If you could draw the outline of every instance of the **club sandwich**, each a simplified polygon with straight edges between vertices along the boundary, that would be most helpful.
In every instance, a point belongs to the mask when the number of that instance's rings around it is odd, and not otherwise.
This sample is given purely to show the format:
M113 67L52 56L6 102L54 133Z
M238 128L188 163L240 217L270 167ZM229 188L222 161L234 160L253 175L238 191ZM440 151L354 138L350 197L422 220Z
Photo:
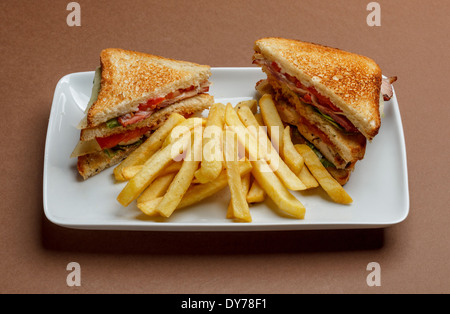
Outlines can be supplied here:
M380 106L383 102L383 93L381 92L382 74L380 67L370 58L338 49L301 41L281 38L263 38L256 41L254 47L253 63L259 65L267 75L267 79L258 82L256 89L262 93L270 93L273 97L280 115L284 123L296 126L301 140L311 146L322 159L322 162L339 183L345 184L354 168L356 162L364 158L367 141L372 141L379 131L381 123Z
M211 106L214 102L214 98L208 94L210 83L209 78L211 74L210 67L190 62L170 59L154 55L120 49L110 48L102 51L100 55L100 65L95 72L91 97L86 109L84 117L79 124L80 134L80 139L71 156L78 158L77 167L81 176L86 179L120 162L134 150L173 113L178 113L186 117L200 113Z

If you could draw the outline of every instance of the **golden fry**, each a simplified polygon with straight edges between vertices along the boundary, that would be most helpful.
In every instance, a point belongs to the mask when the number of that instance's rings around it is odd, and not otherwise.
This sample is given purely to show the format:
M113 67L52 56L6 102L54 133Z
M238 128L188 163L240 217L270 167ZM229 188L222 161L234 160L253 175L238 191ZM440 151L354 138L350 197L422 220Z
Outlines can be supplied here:
M207 120L202 118L189 118L184 121L175 127L171 132L165 139L162 145L163 148L174 142L185 135L191 132L194 127L195 127L201 122L202 126L205 126Z
M162 175L155 179L139 197L137 200L137 204L147 202L164 195L174 178L176 174L177 173L173 172L165 175Z
M284 129L283 134L283 144L284 160L290 169L297 175L300 173L302 168L303 168L304 162L303 157L298 152L295 148L293 143L292 142L290 131L290 127L288 126Z
M265 191L264 191L256 180L254 180L249 191L248 191L246 199L249 204L256 203L264 202L266 195Z
M334 202L342 204L349 204L353 202L352 198L350 197L344 189L331 175L322 164L317 156L312 149L308 146L304 144L298 144L294 146L298 152L303 156L306 165L313 175L317 180L322 187L331 198Z
M162 196L143 202L139 202L137 203L137 207L145 214L149 216L159 216L159 213L157 209L163 198Z
M198 182L205 183L213 180L219 176L223 169L222 137L224 124L225 106L220 103L216 103L211 107L203 136L202 160L199 168L194 175Z
M225 131L224 138L225 139L224 148L225 162L229 188L231 193L231 200L233 211L233 216L238 219L248 222L251 222L251 217L248 204L246 200L246 194L244 194L239 168L239 160L237 152L237 137L236 133L229 131Z
M251 186L250 185L251 173L249 173L241 177L242 188L242 192L246 197ZM234 214L233 202L231 201L230 201L227 212L226 218L233 219L231 218L236 218Z
M117 199L123 206L127 206L141 194L151 183L170 162L180 154L184 152L188 146L191 138L191 134L188 134L162 149L157 151L144 165L141 171L136 174L127 184L117 197Z
M124 167L122 170L122 174L125 180L129 180L137 174L143 167L143 165L136 165L138 166L134 166ZM173 162L162 170L162 172L158 175L160 176L179 171L181 167L182 163L180 162Z
M309 171L307 166L303 166L298 176L300 178L307 188L308 189L315 188L319 186L319 184L312 174Z
M202 145L202 136L203 128L201 124L193 128L193 142L181 167L181 168L174 178L162 200L158 205L157 209L162 216L169 217L177 207L186 192L191 184L195 172L199 167Z
M301 202L291 194L287 188L283 184L280 180L270 169L270 168L264 160L260 160L256 161L252 161L252 174L261 187L262 187L269 197L272 199L279 209L299 219L303 219L305 214L305 208Z
M293 190L304 190L307 188L298 177L286 164L272 145L266 133L261 130L262 129L259 125L254 116L248 108L244 107L238 110L238 115L243 124L248 128L248 131L253 138L258 138L259 150L260 154L257 159L265 159L276 174L287 188ZM267 152L264 154L260 153L262 152Z
M254 114L254 116L256 120L260 126L264 126L264 124L265 126L264 121L262 117L262 114L261 113L258 113Z
M225 169L219 176L218 178L212 181L205 184L191 185L183 197L177 208L178 209L184 208L195 204L213 195L227 187L228 183L227 175ZM146 202L138 203L138 208L144 213L148 215L153 215L158 212L156 209L163 197L160 197L153 200ZM240 175L242 176L251 172L252 166L248 160L239 164Z
M279 150L281 156L283 157L283 134L284 126L271 95L269 94L265 94L260 98L259 104L264 123L268 127L268 131L271 140L274 144L275 148Z
M248 107L252 112L252 113L256 113L257 111L257 101L254 99L250 99L252 100L247 100L239 102L236 106L236 110L237 110L244 106Z
M114 169L114 173L116 180L121 181L126 180L122 173L122 169L126 167L139 165L143 165L157 150L161 148L163 142L173 129L175 127L180 124L186 120L184 117L176 113L172 113L169 117L166 122L162 125L143 143Z

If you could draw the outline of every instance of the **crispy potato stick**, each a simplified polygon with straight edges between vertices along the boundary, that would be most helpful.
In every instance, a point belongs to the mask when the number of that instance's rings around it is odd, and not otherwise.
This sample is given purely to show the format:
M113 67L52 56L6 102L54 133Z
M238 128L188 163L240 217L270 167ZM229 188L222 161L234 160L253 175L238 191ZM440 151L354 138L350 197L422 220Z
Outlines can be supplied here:
M126 180L122 174L122 169L125 167L140 165L142 165L159 149L160 149L165 139L174 127L186 120L184 117L176 113L172 113L169 117L164 124L159 127L155 132L151 134L149 138L143 143L114 169L114 173L116 180L121 181Z
M143 165L136 165L138 166L133 166L125 167L122 169L122 173L125 180L129 180L137 174L143 167ZM168 166L164 168L160 174L160 176L171 173L179 171L181 167L182 163L180 162L173 162Z
M298 176L300 178L307 188L308 189L315 188L319 186L319 184L312 174L309 171L307 166L303 166Z
M233 216L238 219L248 222L252 221L251 217L248 204L246 200L246 194L244 194L239 168L239 159L237 151L237 134L229 130L226 130L224 134L224 150L226 171L228 180L228 184L230 189L231 195L231 200L233 211Z
M263 156L259 149L257 141L250 133L248 129L244 126L236 112L229 102L226 107L225 120L226 125L228 125L231 130L237 133L238 139L240 143L244 146L249 156L249 160L256 160L262 158L266 158L266 155Z
M122 176L120 181L127 181L129 180L139 172L143 167L143 165L136 165L134 166L127 166L122 168L121 175ZM116 178L117 180L117 175Z
M270 94L264 94L261 98L259 102L260 110L265 124L268 128L268 132L270 136L271 140L274 144L275 148L277 148L283 158L283 137L282 133L284 129L284 126L277 110L274 102Z
M176 174L177 173L174 172L167 174L159 177L154 180L140 196L137 200L137 204L142 203L153 200L154 199L163 196L164 194L167 190L174 178Z
M202 146L202 138L203 128L201 124L193 128L193 141L190 148L189 148L185 159L179 171L176 175L169 187L162 200L158 205L157 209L162 216L166 217L170 217L173 212L177 207L186 192L191 184L195 171L197 170L200 163L200 159Z
M191 134L189 133L155 153L144 165L141 171L134 176L127 184L117 197L118 202L124 206L127 206L141 194L151 183L170 162L180 154L184 152L189 145L191 138Z
M225 106L220 103L216 103L211 107L203 135L203 139L202 160L199 168L194 175L198 182L205 183L215 179L219 176L223 169L222 137L224 124Z
M248 203L252 204L253 203L259 203L264 201L266 196L266 195L265 191L264 191L256 180L254 180L249 191L248 191L246 199Z
M303 158L298 152L295 148L291 138L290 127L288 126L284 129L283 136L283 144L284 160L290 169L297 175L300 173L302 168L303 168L304 162Z
M193 185L190 187L183 197L177 208L178 209L184 208L195 204L213 195L227 187L228 181L226 170L224 170L219 176L218 178L212 181L205 184ZM144 213L148 215L154 215L155 212L157 212L157 207L163 198L161 197L147 202L142 203L138 203L138 208ZM250 172L252 168L251 164L248 160L239 164L240 175L242 176Z
M137 207L145 214L149 216L160 216L159 212L157 209L158 206L161 202L163 198L162 196L143 202L139 202L137 203Z
M259 147L261 151L267 152L267 158L265 158L275 173L281 180L288 189L295 190L304 190L307 188L299 178L285 163L275 149L266 134L259 125L254 116L248 108L244 107L238 110L238 114L241 121L246 126L253 137L258 138ZM261 158L262 156L257 156Z
M207 120L202 118L189 118L184 121L175 127L169 135L165 139L162 145L163 148L172 143L191 131L191 130L201 122L203 127L204 126L205 126Z
M259 160L257 161L252 161L252 174L261 187L262 187L269 197L272 199L279 209L299 219L303 219L305 214L305 208L301 202L291 194L287 188L283 184L277 176L272 172L266 170L270 168L264 160Z
M260 126L264 126L264 121L262 117L262 114L261 113L257 113L255 114L254 115L254 116Z
M248 100L239 102L236 106L236 110L237 110L244 106L248 107L254 114L257 112L257 101L254 99L250 100Z
M353 202L352 198L350 197L344 189L331 175L322 164L317 156L312 149L308 146L304 144L298 144L294 146L298 152L303 156L306 165L318 182L331 198L334 202L342 204L349 204Z
M205 184L196 185L189 188L178 207L179 208L183 208L194 204L208 197L213 195L218 192L224 188L228 185L228 177L225 169L217 179ZM240 176L244 176L251 171L252 167L251 163L247 160L239 162L239 166Z
M244 195L247 196L250 186L251 173L249 173L241 177L242 189ZM231 201L230 201L227 212L226 217L227 218L231 219L236 218L234 214L233 202Z

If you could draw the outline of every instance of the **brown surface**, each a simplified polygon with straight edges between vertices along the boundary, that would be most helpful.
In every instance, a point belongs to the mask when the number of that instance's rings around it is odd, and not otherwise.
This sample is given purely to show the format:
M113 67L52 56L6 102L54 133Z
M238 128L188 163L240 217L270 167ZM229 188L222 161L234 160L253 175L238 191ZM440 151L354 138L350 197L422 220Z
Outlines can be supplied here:
M3 121L0 126L3 136L0 170L1 176L1 222L0 293L89 293L132 292L163 293L347 293L450 292L450 249L448 170L449 107L444 98L449 88L449 1L380 1L382 12L382 27L368 27L365 1L310 1L104 1L80 1L82 27L67 27L67 1L1 1L0 6L0 58ZM274 35L316 42L368 55L377 61L386 75L397 75L400 79L395 84L406 137L410 192L410 215L402 224L384 229L366 230L267 232L244 233L180 233L71 230L53 225L44 216L42 202L44 144L54 88L61 77L69 73L92 70L97 66L100 50L107 47L119 47L217 66L250 66L254 39ZM66 286L66 265L73 261L81 264L83 286L74 288ZM381 287L368 287L366 282L368 262L378 262L381 267Z

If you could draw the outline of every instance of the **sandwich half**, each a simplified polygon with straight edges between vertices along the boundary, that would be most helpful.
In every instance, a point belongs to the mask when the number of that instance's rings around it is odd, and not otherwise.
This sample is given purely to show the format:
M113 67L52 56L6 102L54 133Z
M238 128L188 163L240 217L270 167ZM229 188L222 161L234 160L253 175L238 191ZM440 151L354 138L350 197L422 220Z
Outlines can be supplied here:
M77 167L81 176L86 179L120 162L134 150L173 113L177 113L187 117L199 113L208 108L214 103L214 98L208 94L210 83L209 78L211 74L210 67L190 62L175 60L138 52L110 48L102 51L100 55L100 66L96 69L94 79L91 97L84 116L79 125L80 133L80 139L71 156L78 158Z
M257 83L257 90L272 95L282 119L285 123L296 126L303 141L313 147L322 158L323 163L340 184L347 182L356 162L364 158L367 139L371 141L378 133L381 124L380 113L380 104L383 100L381 93L382 74L380 68L372 59L356 54L316 44L281 38L263 38L255 42L253 59L253 63L259 65L267 75L267 79Z

